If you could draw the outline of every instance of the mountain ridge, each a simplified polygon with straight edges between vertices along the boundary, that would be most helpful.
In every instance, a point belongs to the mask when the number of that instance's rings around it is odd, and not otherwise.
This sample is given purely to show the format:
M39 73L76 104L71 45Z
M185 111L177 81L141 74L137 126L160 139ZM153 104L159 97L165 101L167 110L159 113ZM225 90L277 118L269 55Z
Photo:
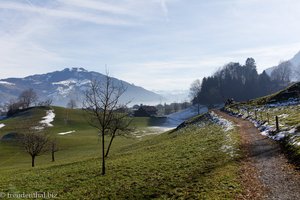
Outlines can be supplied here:
M53 105L62 106L66 106L70 99L75 99L79 103L81 103L83 99L83 93L86 89L91 80L95 79L103 81L106 76L98 72L93 71L89 71L83 68L65 68L65 69L58 71L49 72L44 74L36 74L28 76L21 78L12 78L0 79L0 103L4 103L9 101L11 99L17 98L20 93L25 90L31 88L36 91L38 95L42 100L49 98L53 99ZM158 102L164 97L151 91L146 90L142 87L134 85L122 80L112 77L111 76L113 83L123 84L127 89L123 96L121 100L123 102L131 101L131 103L154 103Z

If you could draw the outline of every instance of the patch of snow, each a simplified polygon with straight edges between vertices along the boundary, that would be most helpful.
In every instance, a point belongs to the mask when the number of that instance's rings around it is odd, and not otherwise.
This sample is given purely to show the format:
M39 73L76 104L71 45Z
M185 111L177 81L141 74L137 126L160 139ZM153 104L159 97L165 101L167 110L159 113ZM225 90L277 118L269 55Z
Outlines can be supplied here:
M44 125L49 127L53 127L54 126L50 123L54 121L55 115L54 111L53 110L49 110L46 112L46 116L42 118L44 119L39 122Z
M66 88L62 87L58 87L57 90L60 95L64 96L68 95L73 88L73 86L69 86Z
M78 86L78 87L86 85L91 83L91 80L85 79L84 80L80 80L76 82L76 86Z
M210 115L211 117L213 122L223 127L226 132L233 129L234 127L233 123L223 118L216 114L212 111L211 110Z
M269 134L268 131L264 130L266 131L263 131L262 130L261 135L266 136L270 135Z
M14 85L16 84L5 81L0 81L0 84L7 85L15 86Z
M300 138L300 133L298 133L296 128L295 127L291 127L287 125L279 124L280 128L280 132L277 132L274 124L270 125L268 122L264 121L260 121L251 117L252 114L253 117L254 113L252 113L254 112L250 113L250 116L245 117L245 120L246 119L253 123L255 127L257 127L261 134L262 135L269 137L271 139L278 141L282 140L287 138L289 143L292 145L296 145L299 146L300 144L299 140ZM271 105L273 111L278 111L283 109L277 106L287 106L294 105L294 103L298 102L294 99L293 99L289 101L284 103L277 103L275 108L275 104L274 103L272 107ZM241 117L243 115L240 113L232 113L234 112L230 113L230 114L237 117ZM289 116L288 114L282 114L277 117L284 118L290 117ZM256 108L256 110L259 110L265 113L266 109L260 108L261 109ZM271 109L267 107L269 107L270 106L266 106L267 110Z
M67 80L56 82L51 83L54 85L60 85L69 86L71 84L75 84L77 81L73 79L69 79Z
M161 133L174 129L173 127L169 127L155 126L151 126L147 128L152 131L154 131L160 133Z
M280 132L278 133L273 136L271 136L271 138L277 141L281 140L286 137L286 132Z
M87 79L82 80L68 79L67 80L56 82L51 83L54 85L57 85L68 86L73 85L80 86L85 85L90 83L91 81Z
M169 131L177 127L172 127L156 126L150 126L143 129L140 129L132 133L132 135L133 135L137 138L141 138L145 136L154 135L158 135L165 132Z
M198 115L198 110L197 106L192 106L188 108L175 113L173 113L169 115L167 115L167 120L163 127L170 127L174 128L181 124L182 123L186 120L190 118ZM201 106L199 111L201 115L203 113L204 113L208 111L207 107L203 106Z
M74 129L73 131L63 132L57 134L62 135L64 135L72 133L76 132L75 131Z
M0 125L0 129L6 126L4 125L6 124L1 123Z
M300 99L298 98L291 98L286 101L278 102L274 103L270 103L265 106L272 108L277 107L288 106L292 105L296 105L300 104Z
M154 127L148 127L144 129L140 130L138 130L131 134L133 135L137 138L140 138L151 135L158 135L168 130L165 130L160 127L156 127L152 126Z

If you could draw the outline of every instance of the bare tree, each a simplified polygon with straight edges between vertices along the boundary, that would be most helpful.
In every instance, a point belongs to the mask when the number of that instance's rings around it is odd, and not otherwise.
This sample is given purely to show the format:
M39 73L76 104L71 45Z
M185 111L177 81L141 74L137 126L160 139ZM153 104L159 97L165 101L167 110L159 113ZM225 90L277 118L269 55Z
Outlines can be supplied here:
M283 61L273 70L271 74L271 78L272 80L276 80L282 82L282 83L286 83L290 82L290 77L292 72L291 69L291 63L288 61Z
M109 129L109 133L111 137L109 144L106 151L105 157L108 157L109 152L113 141L115 137L115 136L126 133L127 131L131 130L129 127L132 121L132 120L128 118L128 114L126 113L119 113L118 110L112 115L114 115L111 122Z
M21 101L11 99L6 105L7 109L7 116L11 116L15 114L21 109L23 108L23 103L19 102Z
M85 94L85 98L84 105L85 109L89 115L90 124L98 129L102 142L101 146L102 150L102 175L105 175L105 135L111 131L113 123L115 123L116 115L116 111L121 107L120 103L120 99L126 90L126 88L121 84L117 85L117 84L113 82L112 78L108 76L108 73L107 73L103 82L96 80L92 80Z
M38 98L38 97L35 91L31 88L29 89L24 91L20 94L19 99L19 100L22 104L23 108L27 108L31 106L33 104L37 102Z
M47 151L47 147L49 140L48 136L38 128L37 129L36 123L34 123L32 119L28 119L30 120L23 121L17 128L17 132L19 137L19 141L23 147L26 152L31 156L32 163L32 167L36 166L35 165L35 158L43 153Z
M190 96L192 99L193 103L197 105L197 110L199 115L200 113L200 100L199 95L201 91L201 83L199 79L195 80L191 85L190 90Z
M52 105L53 100L49 98L43 101L40 101L38 104L38 106L47 106L48 107Z
M50 149L52 158L52 162L56 161L55 160L55 154L58 150L59 152L58 144L56 138L54 140L53 138L50 142Z
M67 107L71 109L73 109L77 107L76 102L74 99L69 99L71 100L67 103Z

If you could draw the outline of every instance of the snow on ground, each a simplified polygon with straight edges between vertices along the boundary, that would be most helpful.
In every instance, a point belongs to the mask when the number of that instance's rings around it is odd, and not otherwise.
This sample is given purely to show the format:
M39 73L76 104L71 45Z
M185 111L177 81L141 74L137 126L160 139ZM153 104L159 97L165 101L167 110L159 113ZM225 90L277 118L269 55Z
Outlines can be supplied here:
M289 135L293 135L296 131L297 130L293 127L285 127L284 125L280 124L279 123L281 131L277 133L276 134L276 129L275 125L271 125L266 122L262 122L258 120L256 120L250 117L247 118L247 119L254 124L255 127L260 131L261 135L267 136L268 137L274 140L278 141L283 139ZM281 117L284 118L288 117L288 115L286 114L282 114ZM241 117L241 114L236 114L236 116Z
M91 81L87 79L82 80L68 79L66 80L57 82L53 82L52 85L59 85L66 86L75 85L80 86L85 85L90 83Z
M41 119L44 119L39 122L42 125L40 126L33 127L33 128L38 130L42 130L46 127L52 127L54 126L50 123L54 121L55 115L55 114L53 110L49 110L46 112L46 116Z
M174 129L186 120L197 115L198 115L198 111L197 106L192 106L188 108L180 111L166 116L167 118L165 123L164 123L160 126L151 126L146 128L142 130L139 130L132 134L134 135L138 138L140 138L149 135L155 135L160 134L167 131ZM200 109L200 114L201 114L208 111L207 107L201 106Z
M59 87L56 89L60 95L65 96L66 97L69 93L70 95L71 90L72 91L74 87L72 84L71 86L65 87Z
M139 130L133 133L133 134L136 138L140 138L151 135L157 135L162 133L164 132L166 132L160 129L151 129L151 127L141 130Z
M288 106L292 105L296 105L300 104L300 99L298 98L291 98L286 101L274 103L271 103L267 104L267 107L273 108L276 107Z
M16 84L5 81L0 81L0 84L7 85L15 86L14 85Z
M135 137L140 138L141 138L145 136L153 135L157 135L171 130L177 127L171 127L155 126L150 126L143 129L140 129L136 131L133 133L132 133Z
M226 132L233 129L234 127L233 123L221 117L212 111L211 110L210 115L211 117L213 122L223 127Z
M75 131L74 129L73 131L63 132L57 134L60 135L64 135L72 133L76 132Z
M6 125L2 123L0 125L0 129L4 127Z
M77 81L74 79L67 79L67 80L56 82L51 83L54 85L60 85L69 86L71 84L75 84Z
M42 118L44 119L39 122L44 125L49 127L53 127L54 126L50 123L54 121L55 115L54 111L53 110L49 110L46 112L46 116Z
M197 115L198 115L198 110L197 106L192 106L188 108L175 113L173 113L169 115L167 115L167 119L166 123L161 127L171 127L175 128L176 127L182 123L186 120ZM207 107L203 106L201 106L200 109L200 114L204 113L208 111Z
M279 124L281 131L276 133L276 129L275 125L271 125L266 122L262 122L258 120L256 120L250 117L245 118L247 119L254 124L255 127L259 130L261 134L270 138L277 141L281 140L290 135L292 135L296 133L296 129L293 127L289 127L282 125L284 124ZM282 118L286 118L290 115L286 114L281 114L283 115L280 115L278 116ZM236 114L236 116L241 117L241 114Z
M167 127L155 126L152 126L148 127L148 129L153 131L160 132L165 132L173 129L173 127Z
M221 151L226 153L232 157L233 157L236 155L236 151L233 145L234 143L231 137L231 132L227 132L229 131L234 129L234 124L230 121L226 119L223 118L215 113L215 112L212 111L210 112L209 113L212 122L217 124L222 127L223 127L224 131L228 133L225 134L226 141L225 139L224 143L225 142L224 146L223 144L220 149Z
M256 119L253 118L254 114L253 112L249 112L250 116L248 116L247 111L246 109L240 108L240 113L230 113L233 115L237 117L241 117L248 120L253 123L255 127L257 127L261 134L270 138L271 139L278 141L288 138L288 144L300 146L300 134L294 126L290 126L285 124L279 124L280 131L278 133L276 130L275 124L270 124L266 121L260 121ZM256 107L256 111L265 112L267 108L268 109L272 109L273 111L277 111L282 109L287 106L300 106L300 99L290 98L292 99L287 100L287 101L269 104L268 103L265 107L257 108ZM290 117L289 114L284 113L282 114L277 116L280 118L284 119Z

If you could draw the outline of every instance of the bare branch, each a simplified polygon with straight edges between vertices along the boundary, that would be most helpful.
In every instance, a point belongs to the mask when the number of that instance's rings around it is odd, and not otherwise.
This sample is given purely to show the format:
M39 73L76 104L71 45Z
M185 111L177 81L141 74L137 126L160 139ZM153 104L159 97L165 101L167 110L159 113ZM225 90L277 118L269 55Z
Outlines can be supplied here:
M121 96L125 93L126 89L121 82L120 86L116 84L113 79L106 74L103 83L98 80L91 80L90 85L88 89L85 93L85 100L83 104L85 109L89 116L89 124L99 130L99 133L102 139L102 174L105 175L105 157L107 157L110 148L114 138L118 133L120 131L124 130L129 126L130 122L126 122L127 114L125 113L120 113L121 108L128 104L121 104L120 101ZM108 149L105 154L105 149L104 136L108 134L111 138Z

